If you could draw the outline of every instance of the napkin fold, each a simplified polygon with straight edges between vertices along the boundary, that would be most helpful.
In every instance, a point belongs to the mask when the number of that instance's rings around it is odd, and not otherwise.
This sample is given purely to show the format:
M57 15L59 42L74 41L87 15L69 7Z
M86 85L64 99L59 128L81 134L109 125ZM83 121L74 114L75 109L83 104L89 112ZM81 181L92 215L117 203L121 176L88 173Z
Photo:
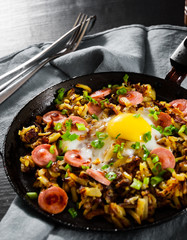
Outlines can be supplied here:
M96 72L119 71L125 71L143 73L163 78L171 68L169 59L174 50L187 35L187 28L167 25L163 25L147 27L140 25L129 25L116 28L96 34L85 37L77 51L59 58L48 64L28 81L15 93L0 106L1 119L0 130L0 149L2 145L6 131L13 118L25 104L42 91L51 86L72 77ZM128 240L133 239L151 240L161 239L166 240L174 239L181 240L186 239L187 229L187 214L183 215L160 225L145 229L123 233L105 233L77 231L56 225L30 209L19 197L16 197L0 224L0 237L2 240L21 239L40 239L55 240L62 239L67 240L82 239L105 240L114 236L116 240L124 238ZM45 43L32 46L4 58L0 59L0 75L9 70L24 62L49 45ZM187 88L187 83L185 80L181 86Z

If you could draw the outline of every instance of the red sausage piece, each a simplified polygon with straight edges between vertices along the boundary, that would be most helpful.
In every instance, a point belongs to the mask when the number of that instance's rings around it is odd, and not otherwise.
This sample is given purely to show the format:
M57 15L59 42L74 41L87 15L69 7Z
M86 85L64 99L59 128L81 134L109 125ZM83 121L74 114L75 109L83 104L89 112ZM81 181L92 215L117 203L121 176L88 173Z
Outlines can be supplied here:
M86 172L88 175L97 181L105 185L109 186L111 183L112 182L103 176L105 175L101 172L93 169L87 169Z
M49 123L53 122L56 123L60 122L62 123L67 119L66 116L62 115L60 111L51 111L43 115L43 120L45 123Z
M80 124L84 124L86 128L88 125L88 124L83 118L76 116L68 116L70 117L66 120L71 119L72 120L72 124L71 129L75 131L76 129L77 131L77 128L76 123Z
M111 93L111 89L110 88L107 88L103 89L96 91L90 95L92 98L96 100L97 99L103 99L103 98Z
M159 116L158 114L158 119L155 124L157 127L158 125L164 128L171 125L172 123L170 115L166 113L162 112L160 112Z
M90 161L89 160L85 160L81 155L80 151L78 150L70 150L65 153L64 158L65 162L66 162L70 165L75 167L88 166L90 165Z
M175 166L175 158L171 151L165 148L159 147L151 151L151 154L156 154L159 158L159 162L160 160L163 169L172 168L176 167Z
M182 113L183 111L184 116L187 116L187 100L185 99L178 99L174 100L168 104L172 105L174 108L178 108Z
M90 115L93 115L94 114L98 116L102 111L102 110L101 106L97 105L98 104L94 104L90 102L89 102L87 106L88 106L88 111Z
M41 166L39 167L44 167L50 162L48 161L52 161L55 162L56 160L56 156L58 156L58 152L56 148L54 148L54 154L50 153L50 150L49 152L51 145L49 144L44 144L37 146L32 152L32 158L36 165Z
M66 206L68 201L68 197L66 193L62 188L54 186L40 192L38 199L38 203L41 208L45 211L52 214L57 214L61 212L65 209Z
M125 105L125 101L123 101L123 98L125 98L129 101L130 101L131 104L134 105L140 104L143 100L143 95L140 93L136 91L128 91L130 92L126 92L128 93L124 95L119 95L118 99L120 104L123 105Z

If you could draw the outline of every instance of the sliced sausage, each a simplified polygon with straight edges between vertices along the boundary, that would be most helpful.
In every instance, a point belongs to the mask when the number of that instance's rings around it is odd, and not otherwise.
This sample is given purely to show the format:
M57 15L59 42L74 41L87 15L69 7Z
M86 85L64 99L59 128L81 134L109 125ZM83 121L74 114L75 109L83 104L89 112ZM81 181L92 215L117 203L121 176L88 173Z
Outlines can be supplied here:
M62 123L67 119L66 116L62 115L60 111L51 111L43 115L43 120L45 123L49 123L53 122L56 123L60 122Z
M134 91L130 91L128 92L124 95L119 95L118 99L120 104L122 105L126 105L126 101L124 101L126 97L127 101L128 101L133 105L135 105L140 104L143 100L143 96L140 92Z
M187 100L185 99L177 99L175 100L171 101L173 102L168 103L175 108L178 108L182 113L183 111L184 116L187 116Z
M97 99L103 99L103 98L111 93L111 89L110 88L107 88L103 89L96 91L90 95L92 98L96 100Z
M87 105L88 107L88 111L90 115L93 115L94 114L98 116L102 111L102 109L100 105L91 103L90 101Z
M160 160L163 169L172 168L176 167L175 166L175 158L171 151L165 148L159 147L151 151L151 154L156 154L159 158L159 162Z
M62 188L54 186L40 192L38 199L38 203L41 208L45 211L52 214L57 214L63 211L67 205L68 201L68 197L66 193Z
M171 125L172 123L172 121L170 115L166 113L162 112L160 112L159 116L158 114L158 119L155 124L157 127L158 125L164 128Z
M103 173L97 170L91 169L87 169L86 172L88 175L97 181L105 185L109 186L111 183L111 181L106 178L105 178Z
M77 130L77 128L76 123L83 124L84 124L86 128L88 125L88 123L82 118L78 116L69 116L69 118L67 118L72 120L72 124L71 129L73 130Z
M44 144L37 146L32 152L32 159L35 163L37 165L41 167L45 167L49 162L50 161L56 162L54 161L56 161L56 156L58 156L58 152L56 148L54 148L54 154L50 153L50 149L51 145L49 144Z
M88 166L90 165L90 161L89 160L85 160L81 155L81 152L78 150L70 150L66 152L64 156L64 158L65 162L66 162L70 165L75 167Z

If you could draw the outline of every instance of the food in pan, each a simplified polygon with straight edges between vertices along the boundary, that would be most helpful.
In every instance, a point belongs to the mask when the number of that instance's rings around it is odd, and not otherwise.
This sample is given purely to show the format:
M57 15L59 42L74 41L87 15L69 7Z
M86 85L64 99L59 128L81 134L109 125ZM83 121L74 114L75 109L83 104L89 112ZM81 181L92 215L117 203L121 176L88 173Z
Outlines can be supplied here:
M157 100L155 90L148 84L131 84L126 74L121 85L109 85L94 92L89 86L78 84L73 88L67 91L62 88L58 92L54 102L54 109L41 116L37 116L33 124L29 126L24 126L19 132L20 138L28 149L28 154L20 157L21 171L25 174L35 174L35 180L33 185L38 191L26 193L29 198L37 198L39 206L45 211L51 214L60 214L66 208L73 217L77 216L78 208L86 219L91 219L97 216L102 216L119 228L129 227L134 221L140 224L145 221L154 221L154 214L157 208L168 206L179 209L187 206L187 99L178 99L169 103ZM75 202L75 208L69 208L68 201Z

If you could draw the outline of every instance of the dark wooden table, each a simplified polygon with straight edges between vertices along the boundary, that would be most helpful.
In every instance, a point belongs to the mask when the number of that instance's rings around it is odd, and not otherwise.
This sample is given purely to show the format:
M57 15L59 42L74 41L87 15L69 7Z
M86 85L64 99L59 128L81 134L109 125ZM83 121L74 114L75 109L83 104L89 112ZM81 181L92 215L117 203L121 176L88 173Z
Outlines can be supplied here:
M43 42L51 42L55 40L72 27L73 24L79 12L81 12L97 16L97 21L91 33L97 32L123 25L134 24L142 24L147 26L161 24L184 25L184 4L185 0L52 0L54 1L44 0L31 1L23 0L0 0L0 57L2 57L33 44ZM15 194L6 177L3 169L2 162L0 162L0 219L3 217L16 194Z

